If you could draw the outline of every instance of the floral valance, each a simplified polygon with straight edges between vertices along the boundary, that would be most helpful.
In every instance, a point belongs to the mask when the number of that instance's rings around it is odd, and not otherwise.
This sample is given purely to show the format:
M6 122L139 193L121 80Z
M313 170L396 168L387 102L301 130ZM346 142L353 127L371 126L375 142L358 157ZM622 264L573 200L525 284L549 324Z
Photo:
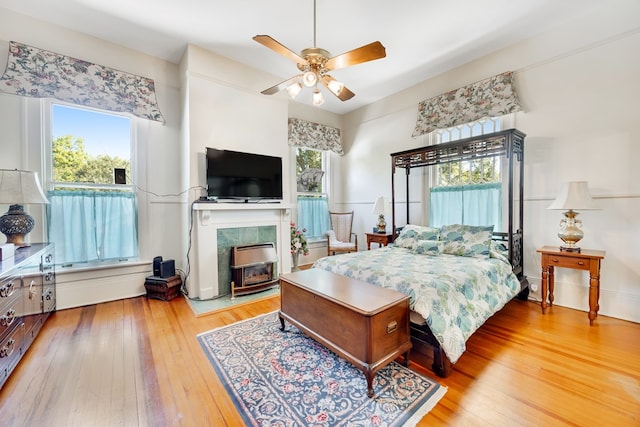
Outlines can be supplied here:
M295 118L289 118L288 123L288 142L289 146L312 148L320 150L330 150L342 155L343 151L341 143L341 134L339 129L324 125Z
M9 56L5 73L0 79L0 91L21 96L41 98L52 98L81 105L117 112L127 112L139 117L164 123L164 119L157 104L153 80L92 63L11 41L9 47Z
M512 72L507 72L463 87L420 102L418 106L418 116L416 125L412 136L414 137L431 132L438 129L443 129L489 117L495 117L522 110L518 100Z

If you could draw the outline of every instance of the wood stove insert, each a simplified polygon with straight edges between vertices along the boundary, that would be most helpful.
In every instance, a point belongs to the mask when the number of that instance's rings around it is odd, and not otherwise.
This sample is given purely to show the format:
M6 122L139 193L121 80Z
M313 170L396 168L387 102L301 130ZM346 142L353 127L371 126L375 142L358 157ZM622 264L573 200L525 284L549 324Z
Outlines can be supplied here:
M232 299L237 295L242 295L257 292L278 285L276 266L278 259L274 242L263 243L237 246L233 247L231 253L231 287Z

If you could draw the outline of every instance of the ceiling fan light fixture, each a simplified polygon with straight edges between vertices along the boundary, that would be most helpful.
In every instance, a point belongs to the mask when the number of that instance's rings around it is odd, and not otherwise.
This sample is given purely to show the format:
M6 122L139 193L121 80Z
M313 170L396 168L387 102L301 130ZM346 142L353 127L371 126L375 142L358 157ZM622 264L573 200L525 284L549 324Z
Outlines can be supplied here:
M312 87L317 83L318 79L318 78L315 72L311 71L306 71L303 76L303 81L306 87Z
M344 84L336 80L333 80L328 83L328 87L334 95L339 96L342 91L344 88Z
M301 92L302 88L302 85L298 82L295 83L287 87L286 89L291 99L295 99L297 95Z
M324 102L324 98L322 94L318 88L316 87L313 92L312 98L312 102L314 106L321 106Z

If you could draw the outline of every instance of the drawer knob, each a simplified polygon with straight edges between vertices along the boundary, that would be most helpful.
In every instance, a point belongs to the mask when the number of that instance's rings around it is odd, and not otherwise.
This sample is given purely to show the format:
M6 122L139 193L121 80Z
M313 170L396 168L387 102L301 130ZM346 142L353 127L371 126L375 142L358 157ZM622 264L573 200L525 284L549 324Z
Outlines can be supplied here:
M389 323L388 323L386 327L386 330L387 334L390 334L394 332L398 329L398 325L397 321L393 321Z
M582 261L578 261L578 265L584 265L584 262Z
M7 284L1 287L0 288L0 298L5 298L9 297L14 294L13 293L15 289L15 286L13 281L12 281Z
M0 317L0 325L6 327L10 326L15 320L16 318L15 314L16 314L15 310L12 308L8 310L7 314Z
M11 355L15 349L15 347L16 341L12 338L8 340L6 345L1 349L0 350L0 358L5 358L11 356Z
M552 258L552 262L556 263L560 261L556 258Z

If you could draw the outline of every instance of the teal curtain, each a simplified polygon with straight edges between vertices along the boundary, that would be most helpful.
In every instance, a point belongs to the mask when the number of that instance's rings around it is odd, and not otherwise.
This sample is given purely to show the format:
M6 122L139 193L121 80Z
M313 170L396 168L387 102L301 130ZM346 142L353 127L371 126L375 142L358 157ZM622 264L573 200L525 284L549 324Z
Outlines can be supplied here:
M432 188L430 194L430 202L429 206L430 216L430 226L435 227L453 224L478 225L494 225L494 230L501 231L502 211L502 183L492 183L490 184L483 184Z
M330 221L329 217L328 204L326 196L298 196L298 220L296 224L299 228L306 228L306 234L307 238L318 237L322 237L330 228Z
M56 245L56 264L68 264L104 260L138 257L137 201L134 193L126 192L82 191L54 190L48 192L49 204L47 208L48 226L48 240Z

